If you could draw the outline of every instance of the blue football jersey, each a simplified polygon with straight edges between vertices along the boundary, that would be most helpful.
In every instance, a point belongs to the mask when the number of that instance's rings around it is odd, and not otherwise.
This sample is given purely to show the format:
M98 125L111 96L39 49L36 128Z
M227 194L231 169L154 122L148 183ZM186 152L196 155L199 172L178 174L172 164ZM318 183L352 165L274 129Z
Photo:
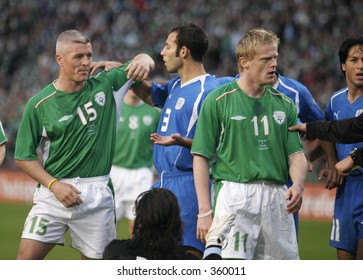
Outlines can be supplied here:
M324 115L318 104L317 104L309 90L304 85L297 81L293 79L287 78L277 73L278 77L278 80L274 86L274 88L288 96L291 100L292 99L296 107L298 115L298 119L303 123L319 120L324 120Z
M184 137L193 139L194 137L197 120L202 104L208 93L220 86L220 84L214 76L207 74L195 78L184 84L181 83L181 78L177 77L168 81L168 83L164 85L153 83L151 91L152 100L156 107L162 108L162 112L158 126L157 133L163 136L169 136L172 134L179 133ZM176 145L168 146L154 144L154 165L159 174L163 172L182 171L192 171L193 161L193 157L189 149Z
M347 97L347 88L343 88L332 95L326 107L325 115L327 120L338 120L355 117L359 116L363 111L363 95L359 96L351 105ZM351 150L356 147L363 147L363 141L358 143L346 144L336 144L338 159L341 160L348 156ZM357 174L363 174L363 168L359 168L351 172L352 175Z

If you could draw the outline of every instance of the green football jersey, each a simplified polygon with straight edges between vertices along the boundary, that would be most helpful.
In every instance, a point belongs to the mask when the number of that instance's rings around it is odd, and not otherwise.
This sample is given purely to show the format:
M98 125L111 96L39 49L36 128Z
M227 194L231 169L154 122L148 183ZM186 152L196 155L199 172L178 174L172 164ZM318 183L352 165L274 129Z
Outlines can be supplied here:
M0 122L0 145L5 144L8 140L5 134L1 121Z
M288 127L297 124L297 113L293 102L285 95L268 86L261 98L252 98L241 91L235 80L217 89L210 93L203 104L199 118L192 148L192 153L203 155L212 160L212 175L216 181L225 180L244 183L263 180L283 184L288 180L288 156L303 150L299 136L297 132L289 132Z
M120 67L107 72L102 72L94 77L90 77L80 91L69 93L59 91L54 87L54 83L50 84L34 96L30 98L26 106L17 135L15 153L15 160L38 160L37 149L41 148L43 159L43 164L46 171L56 178L92 177L108 175L111 167L114 151L116 132L117 112L120 108L125 94L132 84L132 81L127 79L126 67L129 62Z
M153 143L150 139L150 135L156 131L160 115L160 111L157 109L145 103L135 106L128 105L123 102L121 116L117 133L115 151L113 160L113 164L121 167L133 169L143 167L151 167L153 160Z

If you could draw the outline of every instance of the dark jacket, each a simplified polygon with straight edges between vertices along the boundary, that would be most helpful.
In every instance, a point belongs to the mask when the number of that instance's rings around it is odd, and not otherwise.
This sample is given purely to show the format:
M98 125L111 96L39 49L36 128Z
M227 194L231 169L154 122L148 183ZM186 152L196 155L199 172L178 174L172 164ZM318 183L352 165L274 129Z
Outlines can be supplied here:
M129 239L125 240L113 240L105 249L103 256L103 260L126 260L147 259L153 259L147 257L147 253L139 249L141 248L134 247L132 240ZM197 257L190 253L183 252L182 249L178 252L167 252L163 253L161 258L157 259L172 260L198 260ZM220 255L216 254L210 254L203 259L208 260L218 260L222 259Z
M306 137L310 140L317 138L321 140L329 141L337 143L348 143L363 142L363 113L357 117L335 121L315 121L307 123ZM363 148L359 148L357 153L357 157L354 163L357 165L363 166Z

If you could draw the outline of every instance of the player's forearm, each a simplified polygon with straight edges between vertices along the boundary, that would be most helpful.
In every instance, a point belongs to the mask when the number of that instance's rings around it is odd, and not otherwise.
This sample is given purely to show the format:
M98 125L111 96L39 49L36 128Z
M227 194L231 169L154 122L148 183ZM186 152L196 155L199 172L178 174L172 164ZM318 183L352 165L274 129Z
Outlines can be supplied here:
M199 213L202 214L211 211L211 205L210 192L209 190L210 186L209 181L210 183L209 166L209 160L201 155L194 155L193 164L193 171L194 179L196 190L198 202Z
M314 162L317 159L324 155L324 151L320 143L320 140L317 140L317 142L314 142L308 149L306 153L306 157L310 162Z
M292 181L295 186L299 186L303 190L307 172L307 161L303 152L299 152L289 157L289 173Z
M152 82L148 81L143 81L142 83L133 85L131 88L132 91L141 99L146 103L152 106L154 105L154 104L151 97L151 92Z
M45 170L39 161L35 160L15 160L16 163L22 170L36 181L40 183L41 185L48 186L49 182L54 179L49 173L45 171Z
M5 158L6 152L5 144L1 144L3 145L0 145L0 166L1 166Z
M143 53L136 55L133 60L133 61L137 62L138 61L145 63L147 65L148 65L150 71L152 71L155 67L155 63L153 59L147 54L146 53Z
M320 144L323 150L326 157L327 162L329 167L334 167L338 160L334 143L327 141L320 141Z
M180 146L182 146L190 150L192 146L193 140L189 138L183 137L181 137L180 142Z

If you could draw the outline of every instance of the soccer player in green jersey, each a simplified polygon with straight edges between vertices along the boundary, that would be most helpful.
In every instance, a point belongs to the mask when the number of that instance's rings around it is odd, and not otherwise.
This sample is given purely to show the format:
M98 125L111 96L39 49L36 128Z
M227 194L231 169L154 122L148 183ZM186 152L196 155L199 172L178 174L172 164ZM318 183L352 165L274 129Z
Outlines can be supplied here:
M154 181L155 172L153 169L153 143L150 139L150 135L156 131L161 112L156 108L145 103L130 89L125 96L120 120L118 125L116 141L115 152L113 159L113 163L110 174L113 183L115 194L116 220L119 221L123 218L128 219L128 235L132 235L133 222L135 218L134 207L135 201L140 194L150 188Z
M289 125L297 123L297 114L293 101L270 86L276 72L279 40L274 32L261 28L248 31L237 44L236 53L240 78L220 87L209 94L202 106L192 147L194 158L194 176L198 200L199 213L201 217L198 221L197 236L200 240L204 240L211 223L211 203L209 183L209 167L215 183L214 190L215 199L214 218L222 216L226 213L236 213L235 224L228 235L228 244L223 250L221 257L231 259L299 259L298 249L292 213L297 211L301 208L303 187L307 169L307 164L298 133L288 132ZM289 189L285 185L289 173L293 183Z
M77 30L68 30L58 36L55 59L59 66L59 77L30 99L26 106L17 136L15 154L15 160L18 166L39 183L34 194L34 204L25 222L17 259L43 259L56 244L64 244L66 232L70 230L71 246L80 251L82 259L101 259L105 246L116 237L115 212L112 184L109 177L115 145L117 116L120 112L123 97L134 81L141 81L147 78L149 73L154 67L154 61L146 54L139 54L132 60L108 72L101 71L95 78L89 76L92 59L92 46L89 38ZM37 152L39 147L42 152L42 160Z
M6 148L5 146L8 140L5 134L1 121L0 122L0 166L1 166L5 158L6 154Z

